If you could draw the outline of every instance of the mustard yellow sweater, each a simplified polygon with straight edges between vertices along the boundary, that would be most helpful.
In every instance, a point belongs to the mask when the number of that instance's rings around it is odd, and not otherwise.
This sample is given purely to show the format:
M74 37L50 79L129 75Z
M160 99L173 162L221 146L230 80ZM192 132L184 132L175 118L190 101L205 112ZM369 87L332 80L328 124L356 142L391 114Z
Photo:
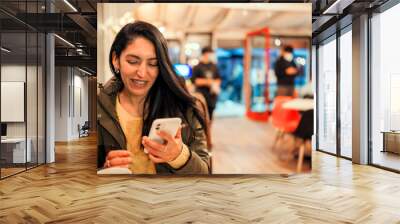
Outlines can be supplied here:
M122 129L125 135L127 144L127 150L131 152L132 156L132 162L129 168L133 174L155 174L156 172L155 166L148 156L143 150L141 145L142 131L142 126L143 124L142 117L135 117L128 113L122 106L119 102L119 98L117 96L116 105L116 110L119 122Z
M143 124L142 117L135 117L125 110L119 102L119 97L116 97L116 110L119 122L122 129L126 138L127 146L127 150L131 152L132 156L132 162L129 168L133 174L155 174L156 172L155 164L151 161L148 155L144 152L141 144L142 132L141 133ZM190 157L190 153L188 147L183 144L183 148L179 156L174 160L167 163L173 168L177 169L183 166Z

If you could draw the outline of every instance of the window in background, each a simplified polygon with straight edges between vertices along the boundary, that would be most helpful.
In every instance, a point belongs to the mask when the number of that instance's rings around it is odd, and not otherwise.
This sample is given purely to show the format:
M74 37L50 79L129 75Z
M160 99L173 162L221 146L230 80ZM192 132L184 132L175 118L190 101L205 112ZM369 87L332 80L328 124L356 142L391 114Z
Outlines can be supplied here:
M266 62L266 53L265 44L266 38L263 36L254 36L251 40L251 57L250 70L249 75L250 75L249 79L251 88L250 108L251 112L264 113L269 109L266 103L267 100L265 96L267 91L266 86L267 85L266 81L267 74L265 62Z
M45 35L38 30L0 12L0 17L10 22L1 24L0 34L1 56L0 64L1 70L1 94L2 102L0 108L2 113L1 122L7 129L2 138L0 150L0 179L36 166L45 163L45 60L46 56L45 47L46 42ZM45 1L11 1L3 3L17 11L21 17L26 15L44 12ZM12 107L17 109L9 109ZM9 99L13 96L12 100Z
M372 30L372 45L371 54L372 61L371 88L371 110L370 114L372 123L370 132L372 140L372 153L371 155L373 164L397 170L400 170L400 107L399 103L400 89L400 70L398 56L400 49L398 42L400 38L400 34L397 30L393 28L398 26L398 21L400 21L400 3L384 12L373 16L371 20Z
M218 97L217 107L214 114L219 117L231 117L238 116L236 117L244 116L245 112L245 108L243 96L242 92L243 88L243 55L244 51L243 48L234 48L229 49L217 48L216 53L218 60L217 64L219 73L221 78L221 91Z
M350 30L342 34L340 38L340 144L341 156L352 158L352 32L350 26Z
M171 60L172 64L177 64L181 63L180 57L181 51L181 45L179 41L175 40L168 40L168 53Z
M336 94L336 37L333 36L319 46L318 51L318 84L317 88L318 94L318 139L318 149L327 152L336 154Z

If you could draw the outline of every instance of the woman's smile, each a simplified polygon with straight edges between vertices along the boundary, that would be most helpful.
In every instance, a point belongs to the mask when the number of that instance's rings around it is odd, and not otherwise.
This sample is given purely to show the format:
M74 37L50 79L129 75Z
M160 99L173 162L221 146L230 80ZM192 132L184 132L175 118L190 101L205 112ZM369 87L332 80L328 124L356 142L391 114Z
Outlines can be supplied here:
M148 83L149 82L145 80L135 79L130 79L131 86L135 88L145 88Z

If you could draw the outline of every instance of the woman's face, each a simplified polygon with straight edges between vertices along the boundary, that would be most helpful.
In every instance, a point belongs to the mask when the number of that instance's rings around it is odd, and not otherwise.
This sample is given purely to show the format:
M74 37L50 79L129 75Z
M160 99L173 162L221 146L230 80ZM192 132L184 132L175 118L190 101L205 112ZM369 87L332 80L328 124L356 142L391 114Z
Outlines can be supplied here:
M154 83L157 77L159 72L158 65L155 48L153 44L148 40L142 37L137 37L130 43L127 46L121 53L119 59L114 56L113 63L115 68L120 70L121 77L124 85L124 90L127 91L134 96L142 97L146 96L149 90Z

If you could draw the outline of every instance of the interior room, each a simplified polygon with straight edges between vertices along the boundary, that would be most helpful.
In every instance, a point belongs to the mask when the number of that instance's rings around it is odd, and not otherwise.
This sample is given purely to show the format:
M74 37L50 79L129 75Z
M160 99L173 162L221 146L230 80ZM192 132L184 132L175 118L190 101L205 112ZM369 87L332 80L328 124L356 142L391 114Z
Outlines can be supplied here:
M396 26L400 18L400 5L398 0L368 0L364 1L332 0L298 0L289 1L311 6L311 34L302 33L300 21L283 15L256 16L260 2L246 2L247 8L226 8L225 3L209 13L215 17L209 21L197 21L202 11L173 9L141 3L145 7L139 15L150 20L170 21L176 19L188 29L196 29L196 33L185 36L191 44L186 45L177 36L168 38L169 54L180 76L190 75L190 63L195 63L201 47L211 42L226 78L215 114L212 133L214 140L212 144L213 168L219 175L149 176L114 175L102 176L97 174L97 123L96 100L97 90L110 76L106 56L99 44L102 40L109 44L118 27L133 19L126 12L134 13L127 8L113 13L118 15L111 24L98 24L99 3L121 4L114 0L34 0L1 0L0 5L0 116L1 130L0 159L0 223L297 223L400 223L400 196L399 125L399 102L396 97L400 90L396 52L400 51ZM306 173L296 174L298 160L280 165L281 158L266 149L273 146L274 136L284 143L290 141L289 135L270 135L277 132L271 118L277 101L271 102L278 87L272 64L263 62L268 56L271 63L278 54L278 48L287 41L293 44L297 65L305 64L302 78L295 81L295 89L299 96L306 96L311 88L313 101L297 101L297 106L313 108L312 159ZM283 23L292 21L293 33L279 33L279 26L266 30L254 25L275 19ZM240 35L223 31L215 35L208 34L212 28L237 26L247 30ZM280 174L268 175L256 173L266 168ZM158 25L168 34L168 23ZM253 169L251 174L231 174ZM289 10L302 10L291 6L287 4ZM262 4L283 2L271 0ZM269 55L265 50L265 45L269 45Z

